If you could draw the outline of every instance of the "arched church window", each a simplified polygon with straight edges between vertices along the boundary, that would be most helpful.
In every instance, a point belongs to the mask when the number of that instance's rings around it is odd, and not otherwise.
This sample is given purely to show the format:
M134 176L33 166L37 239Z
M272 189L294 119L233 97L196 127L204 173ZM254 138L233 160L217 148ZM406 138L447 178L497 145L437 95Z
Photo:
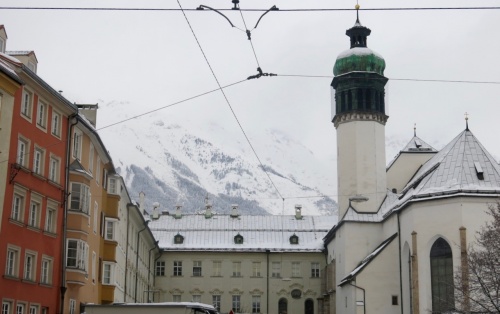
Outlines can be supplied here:
M314 314L314 303L312 299L307 299L305 302L305 314Z
M286 298L280 298L278 304L278 314L287 314L287 303L288 303Z
M443 313L454 309L453 269L452 252L450 245L442 238L438 238L433 245L430 252L431 278L432 300L432 313Z

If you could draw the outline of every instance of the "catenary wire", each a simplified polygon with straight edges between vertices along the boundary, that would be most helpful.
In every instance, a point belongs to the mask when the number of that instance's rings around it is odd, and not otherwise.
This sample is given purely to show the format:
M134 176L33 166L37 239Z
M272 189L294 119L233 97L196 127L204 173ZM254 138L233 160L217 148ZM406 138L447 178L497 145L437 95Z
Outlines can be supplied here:
M254 47L253 42L251 38L251 31L249 31L244 18L243 13L240 8L240 14L245 28L247 33L248 39L248 40L250 43L255 59L258 67L260 68L260 64Z
M187 23L194 37L211 72L218 85L220 90L234 117L237 123L245 138L266 175L280 197L281 197L281 193L268 173L265 168L258 155L246 133L243 128L224 91L206 55L198 40L198 39L191 25L187 16L183 10L179 0L176 1L181 9Z

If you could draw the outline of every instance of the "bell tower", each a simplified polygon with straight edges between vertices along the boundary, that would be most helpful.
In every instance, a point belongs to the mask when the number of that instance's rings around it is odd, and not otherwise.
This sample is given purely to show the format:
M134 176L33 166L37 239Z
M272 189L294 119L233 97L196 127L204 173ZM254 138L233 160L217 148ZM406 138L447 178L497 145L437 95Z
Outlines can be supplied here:
M385 198L387 188L385 150L385 124L388 118L385 112L385 85L388 80L384 75L385 61L380 55L367 47L367 37L372 33L370 29L361 25L358 13L355 25L346 31L346 35L350 37L350 49L343 52L337 57L333 70L334 76L332 83L332 118L337 134L337 155L339 216L341 220L350 205L359 212L376 212Z

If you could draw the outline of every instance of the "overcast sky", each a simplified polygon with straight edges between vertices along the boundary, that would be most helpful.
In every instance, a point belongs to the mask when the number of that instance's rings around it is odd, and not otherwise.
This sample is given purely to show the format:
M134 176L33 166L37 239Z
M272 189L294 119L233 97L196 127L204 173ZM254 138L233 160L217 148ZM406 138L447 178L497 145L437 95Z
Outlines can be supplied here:
M71 101L86 103L125 101L124 108L131 116L217 88L217 84L182 13L177 11L109 11L31 10L11 10L1 9L0 13L8 35L7 50L35 50L39 62L38 74ZM481 81L500 82L500 10L360 11L360 22L372 30L367 46L383 56L387 63L385 75L390 79ZM470 129L496 158L500 157L499 133L500 84L445 83L390 80L386 89L389 119L386 129L389 159L411 138L415 122L418 136L439 149L465 128L464 113L468 111ZM251 133L270 128L279 129L302 141L319 157L332 160L336 149L335 130L331 122L330 93L331 78L306 78L277 76L247 81L226 89L226 95L243 128ZM252 33L252 40L262 71L282 74L330 76L338 54L349 48L349 39L344 32L355 23L355 11L325 11L321 12L269 12ZM256 73L257 63L245 33L231 26L222 16L210 11L191 11L186 14L219 82L224 85L240 81ZM189 124L213 119L235 132L241 132L221 92L216 93L163 110ZM111 1L38 1L2 0L0 6L81 7L179 8L176 1ZM360 2L361 9L409 7L469 7L500 6L500 1L372 0ZM274 5L281 9L316 8L354 8L355 1L284 0L280 1L241 0L240 8L267 9ZM179 0L185 9L192 9L202 4L215 8L231 8L231 0ZM245 29L239 11L223 11L236 27ZM247 26L252 29L262 12L242 12ZM100 125L114 121L112 117L99 117ZM140 127L140 119L130 122Z

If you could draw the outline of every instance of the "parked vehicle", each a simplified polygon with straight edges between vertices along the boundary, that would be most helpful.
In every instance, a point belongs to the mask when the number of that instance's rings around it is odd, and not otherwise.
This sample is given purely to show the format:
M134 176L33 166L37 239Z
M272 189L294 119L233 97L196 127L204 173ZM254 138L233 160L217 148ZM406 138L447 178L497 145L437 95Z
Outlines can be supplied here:
M215 308L211 305L193 302L164 302L162 303L119 303L107 305L103 305L89 304L85 305L85 314L134 314L138 313L143 314L219 314Z

